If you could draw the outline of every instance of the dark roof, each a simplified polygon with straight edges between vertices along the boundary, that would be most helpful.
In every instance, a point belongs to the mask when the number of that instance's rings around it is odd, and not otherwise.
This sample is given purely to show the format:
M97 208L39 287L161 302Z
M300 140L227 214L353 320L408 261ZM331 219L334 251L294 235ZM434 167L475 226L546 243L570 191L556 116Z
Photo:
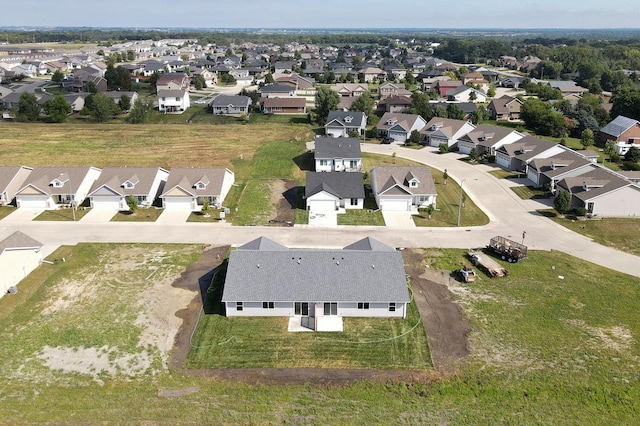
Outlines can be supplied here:
M484 124L480 124L472 131L463 136L460 140L474 143L474 144L485 147L489 147L493 146L515 130L506 127Z
M294 90L296 90L289 85L278 83L273 83L271 84L267 84L260 89L261 94L262 93L281 93L285 92L288 93Z
M246 107L251 105L251 98L247 96L241 96L237 95L235 96L220 94L208 104L212 107L226 107L230 105L237 107Z
M565 178L557 184L565 189L569 189L574 196L584 202L626 186L631 186L635 188L640 192L640 188L620 175L609 170L603 167L598 166L593 170L587 173L582 174L578 176ZM586 184L588 189L584 189Z
M315 150L314 159L332 159L336 158L351 159L362 158L361 148L359 139L350 137L344 138L322 137L315 138Z
M530 167L531 167L551 179L575 169L590 165L596 167L593 163L589 161L582 156L572 151L565 151L547 158L535 158L530 163Z
M600 130L603 133L613 136L618 137L627 130L635 125L640 123L636 120L622 116L618 116Z
M327 126L339 124L346 127L359 127L366 124L366 117L363 112L349 111L342 111L336 110L330 112L326 121L325 127Z
M364 185L364 181L362 173L358 172L307 172L306 176L305 195L307 198L320 192L325 191L341 199L358 198L365 198Z
M409 302L409 297L401 253L394 250L381 250L382 243L365 242L352 244L349 249L282 249L279 243L274 250L267 248L263 241L258 249L254 249L251 243L233 250L230 254L222 302L262 302L266 301L283 302ZM368 244L374 249L367 249Z

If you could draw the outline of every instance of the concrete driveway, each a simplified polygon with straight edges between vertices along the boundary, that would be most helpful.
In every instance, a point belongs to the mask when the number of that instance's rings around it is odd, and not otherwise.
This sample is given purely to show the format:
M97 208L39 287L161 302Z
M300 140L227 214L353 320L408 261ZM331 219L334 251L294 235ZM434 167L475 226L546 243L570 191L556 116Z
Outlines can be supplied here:
M165 209L154 223L165 224L176 224L185 223L192 212L189 210L169 210Z
M415 223L412 218L411 212L395 211L389 211L387 212L383 211L382 214L385 221L386 227L395 228L400 228L405 229L416 228Z
M314 227L337 227L337 212L309 212L309 220L308 225Z
M118 212L115 208L114 210L108 209L96 209L92 209L81 219L82 223L89 223L96 224L107 223L111 221L111 220Z
M21 208L16 208L14 212L11 213L2 220L2 224L14 224L27 223L31 221L36 217L41 214L44 210L43 209Z

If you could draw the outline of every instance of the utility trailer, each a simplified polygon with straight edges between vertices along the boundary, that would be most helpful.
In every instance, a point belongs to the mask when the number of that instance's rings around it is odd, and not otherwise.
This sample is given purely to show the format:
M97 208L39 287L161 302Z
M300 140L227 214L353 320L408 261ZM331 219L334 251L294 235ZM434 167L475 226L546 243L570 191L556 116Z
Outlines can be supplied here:
M489 248L504 260L506 260L511 263L514 263L526 257L527 251L527 246L524 245L500 236L496 236L490 240Z
M508 271L503 267L496 261L489 256L484 253L480 250L474 250L470 249L467 254L475 264L483 269L492 277L500 277L508 275Z

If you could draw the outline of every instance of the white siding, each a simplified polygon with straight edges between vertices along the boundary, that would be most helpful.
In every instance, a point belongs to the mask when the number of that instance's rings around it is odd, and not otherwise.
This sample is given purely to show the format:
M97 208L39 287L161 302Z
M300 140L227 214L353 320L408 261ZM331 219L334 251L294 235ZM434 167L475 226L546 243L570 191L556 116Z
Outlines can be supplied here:
M336 197L324 191L323 191L307 198L306 202L307 204L307 210L315 212L331 212L336 211L338 207L339 199Z
M25 196L17 196L17 207L22 208L31 208L46 209L52 206L55 210L56 206L55 203L46 195L27 195Z
M220 197L219 203L223 203L226 196L235 182L235 173L228 169L226 169L223 181Z
M386 211L411 211L411 199L392 199L381 196L380 201L381 205L379 206L381 210Z
M592 213L600 217L636 217L640 216L640 189L633 186L629 186L613 191L591 200L593 207Z
M338 304L338 315L345 317L367 317L390 318L404 318L405 314L405 303L396 303L395 311L389 311L389 303L369 303L369 309L358 309L358 303L354 302L344 302ZM364 301L360 303L365 303Z
M505 169L510 170L511 168L511 158L507 155L500 153L496 153L496 161L498 165L499 166Z
M459 153L468 155L475 146L474 144L462 142L458 142L458 145Z
M0 299L4 296L9 288L16 285L31 272L40 265L42 258L40 250L32 249L22 249L20 250L5 250L0 256L0 271L3 271L0 275Z

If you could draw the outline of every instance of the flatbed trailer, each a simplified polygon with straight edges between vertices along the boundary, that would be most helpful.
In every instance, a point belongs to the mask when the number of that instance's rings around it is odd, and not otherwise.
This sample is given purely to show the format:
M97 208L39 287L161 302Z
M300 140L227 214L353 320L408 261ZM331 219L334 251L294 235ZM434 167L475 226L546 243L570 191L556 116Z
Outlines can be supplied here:
M508 275L508 271L503 267L496 261L489 256L484 253L480 250L476 250L470 249L467 254L472 260L475 264L483 269L492 277L500 277Z
M495 252L502 260L506 260L511 263L514 263L526 257L527 253L527 246L524 245L512 240L498 236L491 239L488 248Z

